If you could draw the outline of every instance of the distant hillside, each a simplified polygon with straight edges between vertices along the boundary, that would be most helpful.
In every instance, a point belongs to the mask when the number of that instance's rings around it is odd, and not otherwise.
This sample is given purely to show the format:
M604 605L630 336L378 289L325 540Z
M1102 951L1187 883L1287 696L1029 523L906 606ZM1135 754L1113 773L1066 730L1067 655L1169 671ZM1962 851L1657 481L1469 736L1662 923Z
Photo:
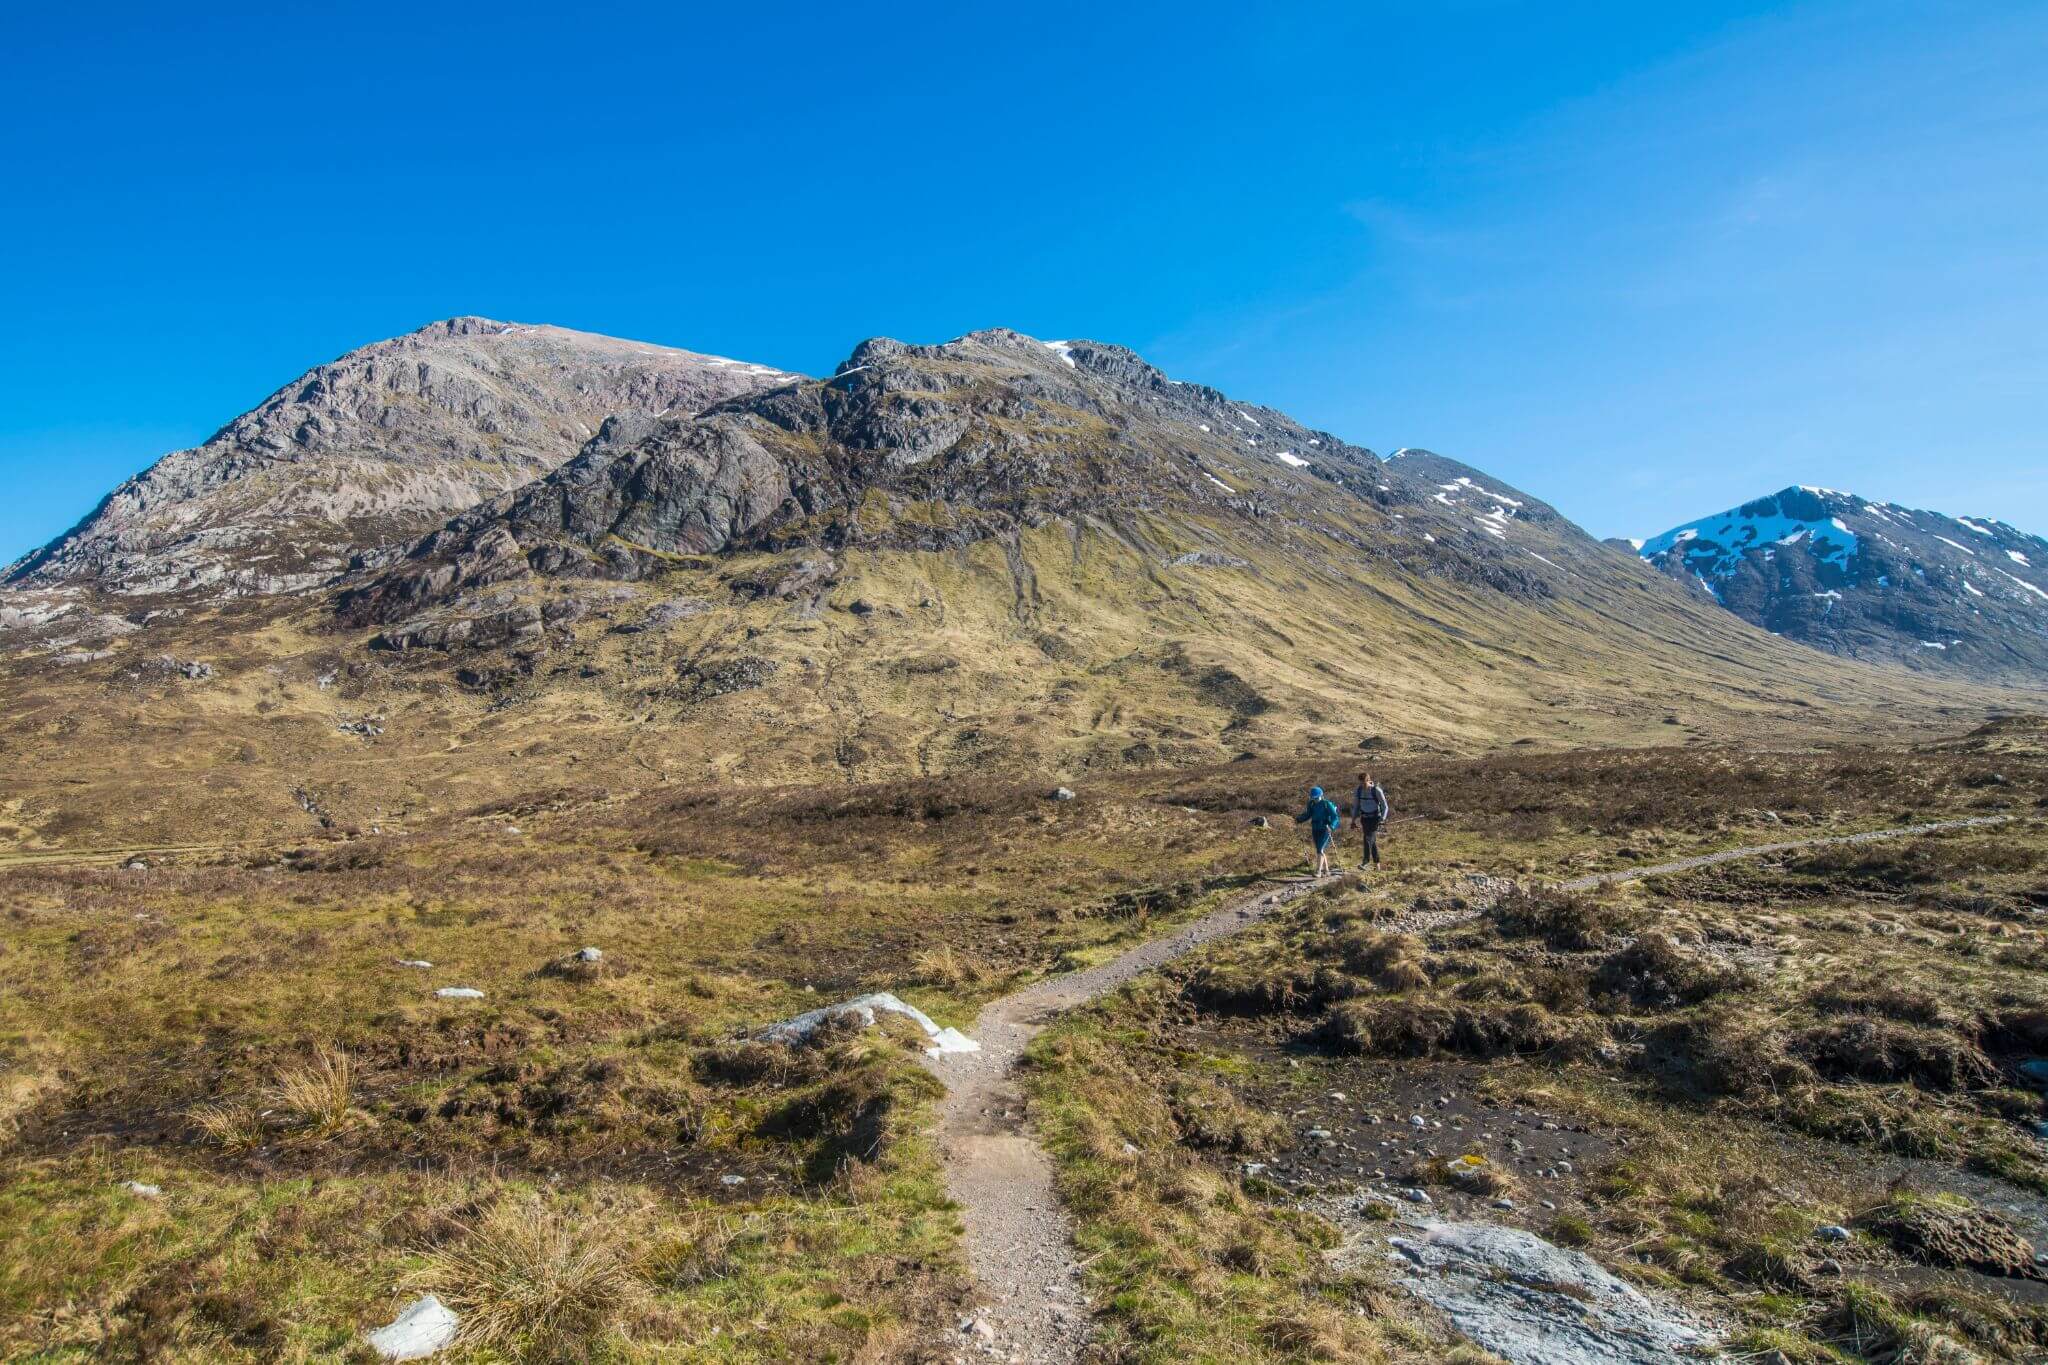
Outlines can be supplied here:
M1992 520L1909 509L1829 489L1793 487L1643 541L1639 553L1656 567L1759 627L1847 657L1899 663L1922 670L2032 686L2048 685L2048 541Z

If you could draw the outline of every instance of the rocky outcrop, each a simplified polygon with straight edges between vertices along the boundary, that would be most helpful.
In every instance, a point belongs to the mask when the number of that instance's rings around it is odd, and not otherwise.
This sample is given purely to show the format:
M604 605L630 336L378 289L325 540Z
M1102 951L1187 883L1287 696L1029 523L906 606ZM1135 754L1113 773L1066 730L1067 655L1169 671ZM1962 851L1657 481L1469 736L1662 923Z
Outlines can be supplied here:
M115 490L79 525L5 571L8 585L82 584L121 594L152 595L203 589L215 595L291 592L319 587L493 496L529 483L573 457L607 418L621 414L693 413L737 395L793 381L797 376L732 360L549 327L471 318L456 318L352 352L304 374L197 447L172 453Z

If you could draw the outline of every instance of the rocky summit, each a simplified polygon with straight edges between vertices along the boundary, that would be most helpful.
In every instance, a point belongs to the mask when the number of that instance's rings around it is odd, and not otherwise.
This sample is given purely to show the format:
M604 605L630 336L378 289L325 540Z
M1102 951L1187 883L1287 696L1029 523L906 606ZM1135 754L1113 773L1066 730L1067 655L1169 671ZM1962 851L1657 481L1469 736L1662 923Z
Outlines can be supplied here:
M1905 508L1830 489L1796 486L1672 529L1641 544L1641 556L1680 582L1766 630L1843 656L2039 687L2048 676L2048 541L1994 520Z
M457 598L464 589L533 575L639 579L681 556L790 549L950 552L980 541L1009 542L1052 521L1107 528L1150 559L1160 554L1135 519L1164 516L1218 544L1186 552L1188 564L1231 561L1225 541L1249 532L1266 545L1312 533L1420 574L1474 580L1511 594L1536 598L1555 592L1556 555L1611 558L1551 509L1447 459L1409 450L1388 461L1265 407L1233 401L1215 389L1174 381L1124 348L1083 341L1046 343L1001 328L926 347L879 338L863 343L831 377L737 398L698 414L629 413L609 420L576 458L549 475L460 515L413 547L404 561L342 596L350 619L386 621Z
M689 412L795 377L760 365L558 328L462 316L356 350L302 375L196 447L171 453L109 494L79 525L5 570L4 581L15 586L79 585L127 596L158 596L202 588L212 595L290 592L315 588L484 499L542 476L578 452L607 417L623 413Z

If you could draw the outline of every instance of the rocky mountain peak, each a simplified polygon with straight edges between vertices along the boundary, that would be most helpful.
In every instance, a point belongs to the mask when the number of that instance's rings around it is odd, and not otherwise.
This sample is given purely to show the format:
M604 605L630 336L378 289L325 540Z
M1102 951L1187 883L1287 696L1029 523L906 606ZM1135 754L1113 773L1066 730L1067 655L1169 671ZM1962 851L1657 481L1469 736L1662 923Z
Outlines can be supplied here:
M2004 681L2039 683L2048 670L2048 542L1996 521L1873 502L1848 491L1794 484L1715 515L1689 522L1641 542L1640 553L1651 564L1754 624L1834 653Z
M622 412L695 412L740 394L791 382L798 377L766 366L550 326L466 316L443 320L315 366L193 448L172 453L118 488L76 527L6 570L7 584L45 587L68 583L131 596L198 590L231 595L318 587L387 546L407 541L465 508L545 474L576 454L608 416Z
M459 606L475 589L528 575L638 579L661 571L672 557L804 549L956 550L986 539L1008 543L1047 523L1136 528L1142 523L1198 529L1203 538L1304 539L1304 554L1325 555L1332 544L1524 597L1546 596L1571 556L1610 555L1543 504L1459 463L1417 451L1395 464L1274 410L1171 378L1126 348L1082 340L1047 341L998 327L926 346L877 337L861 342L830 377L739 396L694 415L618 417L556 472L465 513L414 545L402 562L347 589L339 603L349 621L388 623Z

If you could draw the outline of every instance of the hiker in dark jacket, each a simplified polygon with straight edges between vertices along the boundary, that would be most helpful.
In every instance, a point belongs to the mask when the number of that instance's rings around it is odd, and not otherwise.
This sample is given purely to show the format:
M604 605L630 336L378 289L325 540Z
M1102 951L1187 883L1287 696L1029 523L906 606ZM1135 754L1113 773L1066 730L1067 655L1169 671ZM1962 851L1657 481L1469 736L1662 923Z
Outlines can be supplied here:
M1377 839L1378 830L1390 819L1391 807L1384 791L1374 780L1370 773L1359 773L1352 805L1352 812L1355 823L1362 833L1362 866L1377 866L1381 862Z
M1335 803L1326 798L1320 786L1311 787L1307 807L1293 818L1296 824L1308 822L1316 858L1313 875L1319 877L1330 875L1329 847L1342 821L1342 815Z

